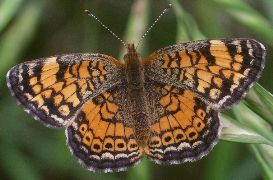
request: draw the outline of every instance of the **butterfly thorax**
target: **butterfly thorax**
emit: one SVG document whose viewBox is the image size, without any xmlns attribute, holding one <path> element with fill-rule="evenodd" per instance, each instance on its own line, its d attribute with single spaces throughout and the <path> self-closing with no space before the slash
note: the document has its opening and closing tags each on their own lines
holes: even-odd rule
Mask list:
<svg viewBox="0 0 273 180">
<path fill-rule="evenodd" d="M 140 55 L 137 53 L 135 48 L 133 44 L 128 44 L 127 49 L 128 49 L 128 53 L 124 57 L 126 65 L 126 77 L 129 96 L 132 102 L 134 109 L 134 111 L 132 115 L 134 120 L 133 124 L 132 125 L 134 128 L 136 132 L 136 138 L 138 142 L 139 145 L 145 146 L 149 135 L 148 133 L 149 131 L 149 119 L 147 113 L 148 109 L 147 108 L 147 104 L 144 86 L 144 74 L 142 62 Z"/>
<path fill-rule="evenodd" d="M 128 44 L 127 49 L 128 47 L 128 52 L 124 57 L 126 65 L 127 75 L 127 81 L 130 89 L 135 90 L 143 88 L 144 80 L 144 76 L 142 64 L 140 55 L 137 53 L 135 48 L 133 44 Z"/>
</svg>

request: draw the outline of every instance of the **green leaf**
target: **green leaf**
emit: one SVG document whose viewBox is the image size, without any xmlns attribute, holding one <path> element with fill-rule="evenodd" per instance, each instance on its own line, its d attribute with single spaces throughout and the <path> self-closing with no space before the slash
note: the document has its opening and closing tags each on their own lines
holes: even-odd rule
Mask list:
<svg viewBox="0 0 273 180">
<path fill-rule="evenodd" d="M 141 0 L 143 1 L 138 0 L 133 4 L 129 18 L 127 22 L 127 24 L 124 38 L 125 40 L 125 42 L 134 42 L 139 43 L 136 41 L 143 40 L 141 38 L 144 34 L 147 29 L 149 17 L 149 13 L 150 5 L 148 0 Z M 125 47 L 124 47 L 120 54 L 119 58 L 122 62 L 123 61 L 123 57 L 126 51 Z M 140 53 L 144 50 L 142 45 L 146 43 L 140 43 L 139 46 L 138 50 Z M 134 44 L 137 45 L 139 44 Z"/>
<path fill-rule="evenodd" d="M 273 168 L 271 167 L 270 166 L 265 158 L 265 153 L 261 151 L 261 146 L 257 145 L 250 145 L 251 149 L 257 160 L 260 165 L 264 179 L 271 180 L 273 179 L 273 172 L 272 170 Z M 271 154 L 273 150 L 271 146 Z"/>
<path fill-rule="evenodd" d="M 265 12 L 269 18 L 272 23 L 273 20 L 273 13 L 272 9 L 273 5 L 273 1 L 266 0 L 262 0 L 262 3 L 261 3 L 263 7 L 265 10 Z M 259 3 L 260 5 L 260 2 Z"/>
<path fill-rule="evenodd" d="M 180 42 L 192 40 L 205 39 L 205 36 L 202 34 L 193 18 L 190 14 L 186 12 L 178 2 L 177 0 L 171 0 L 170 2 L 174 5 L 172 6 L 176 15 L 177 21 L 177 41 Z"/>
<path fill-rule="evenodd" d="M 246 100 L 245 98 L 248 107 L 255 112 L 264 119 L 272 125 L 273 125 L 273 95 L 261 86 L 262 85 L 256 84 L 249 92 L 246 97 Z"/>
<path fill-rule="evenodd" d="M 232 110 L 236 118 L 237 119 L 247 127 L 253 130 L 264 137 L 269 141 L 273 142 L 273 134 L 270 126 L 263 118 L 258 115 L 243 103 L 239 103 L 239 104 L 233 107 Z"/>
<path fill-rule="evenodd" d="M 2 35 L 0 43 L 0 57 L 1 61 L 0 70 L 0 82 L 3 83 L 6 72 L 12 67 L 20 56 L 23 51 L 27 46 L 29 42 L 33 39 L 33 35 L 35 32 L 38 22 L 39 18 L 41 14 L 43 5 L 40 1 L 31 2 L 33 1 L 29 2 L 22 11 L 22 12 L 11 27 Z"/>
<path fill-rule="evenodd" d="M 221 139 L 236 142 L 247 143 L 251 143 L 268 144 L 272 146 L 273 146 L 273 142 L 272 142 L 268 140 L 264 137 L 253 130 L 245 126 L 241 123 L 224 114 L 221 114 L 220 119 L 221 124 L 222 128 L 220 137 Z"/>
<path fill-rule="evenodd" d="M 2 0 L 0 3 L 0 32 L 2 32 L 2 31 L 11 20 L 13 18 L 21 4 L 22 4 L 23 0 Z"/>
<path fill-rule="evenodd" d="M 9 149 L 9 151 L 3 148 L 1 148 L 0 153 L 1 161 L 1 165 L 0 163 L 1 170 L 4 170 L 8 175 L 11 179 L 19 180 L 22 179 L 35 180 L 42 179 L 37 171 L 37 170 L 25 155 L 23 155 L 19 150 L 18 152 L 19 147 L 6 141 L 6 140 L 1 139 L 2 141 L 0 142 L 2 142 L 1 146 Z"/>
<path fill-rule="evenodd" d="M 252 32 L 258 35 L 258 37 L 272 46 L 273 46 L 273 40 L 272 42 L 273 36 L 273 28 L 271 24 L 262 15 L 252 8 L 247 4 L 242 1 L 234 0 L 213 0 L 214 3 L 220 8 L 228 13 L 228 15 L 237 21 L 241 24 L 246 27 Z"/>
<path fill-rule="evenodd" d="M 142 162 L 141 160 L 141 165 L 135 167 L 128 170 L 127 178 L 128 180 L 132 180 L 136 179 L 137 176 L 137 179 L 146 180 L 152 179 L 151 178 L 152 165 L 150 161 L 151 160 L 149 160 L 145 158 L 145 159 L 143 158 Z"/>
</svg>

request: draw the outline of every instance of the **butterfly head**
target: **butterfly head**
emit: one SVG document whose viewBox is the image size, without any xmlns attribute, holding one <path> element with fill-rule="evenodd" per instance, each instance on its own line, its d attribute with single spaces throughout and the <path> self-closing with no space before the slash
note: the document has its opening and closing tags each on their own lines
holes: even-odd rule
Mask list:
<svg viewBox="0 0 273 180">
<path fill-rule="evenodd" d="M 141 58 L 138 52 L 137 52 L 135 47 L 134 44 L 129 44 L 129 42 L 126 46 L 127 50 L 127 54 L 125 54 L 124 59 L 127 65 L 130 64 L 135 63 L 139 63 L 137 64 L 141 63 Z"/>
</svg>

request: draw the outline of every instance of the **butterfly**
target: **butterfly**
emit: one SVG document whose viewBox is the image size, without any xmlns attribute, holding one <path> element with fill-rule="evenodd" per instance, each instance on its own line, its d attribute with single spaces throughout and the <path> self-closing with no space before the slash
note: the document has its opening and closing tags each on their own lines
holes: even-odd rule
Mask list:
<svg viewBox="0 0 273 180">
<path fill-rule="evenodd" d="M 88 169 L 95 172 L 111 172 L 122 171 L 137 164 L 144 155 L 157 164 L 176 164 L 198 160 L 209 153 L 217 142 L 220 131 L 219 112 L 226 109 L 243 98 L 251 86 L 258 80 L 264 67 L 266 51 L 262 44 L 252 39 L 237 38 L 233 39 L 220 39 L 202 40 L 172 45 L 158 50 L 142 60 L 133 44 L 127 44 L 127 53 L 124 57 L 125 64 L 110 56 L 101 54 L 74 54 L 60 55 L 44 58 L 22 63 L 12 68 L 7 75 L 7 83 L 12 94 L 28 113 L 32 114 L 35 118 L 50 127 L 65 128 L 67 143 L 73 155 Z"/>
</svg>

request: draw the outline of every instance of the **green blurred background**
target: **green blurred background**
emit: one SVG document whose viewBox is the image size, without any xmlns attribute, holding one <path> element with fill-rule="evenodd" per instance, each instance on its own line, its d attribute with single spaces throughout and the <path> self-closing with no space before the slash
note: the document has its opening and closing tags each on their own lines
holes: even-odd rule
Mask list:
<svg viewBox="0 0 273 180">
<path fill-rule="evenodd" d="M 110 179 L 243 179 L 251 180 L 263 178 L 261 168 L 250 151 L 249 147 L 244 144 L 221 141 L 208 156 L 199 161 L 180 165 L 166 166 L 156 165 L 145 159 L 136 167 L 124 172 L 109 174 L 98 174 L 90 172 L 81 167 L 74 157 L 72 157 L 66 145 L 64 130 L 46 128 L 35 120 L 16 105 L 15 99 L 11 97 L 6 86 L 5 75 L 10 68 L 18 63 L 52 55 L 78 52 L 103 53 L 117 58 L 122 56 L 122 44 L 94 20 L 85 15 L 84 9 L 89 9 L 118 35 L 127 40 L 137 41 L 146 25 L 150 25 L 170 1 L 158 0 L 142 0 L 137 1 L 127 0 L 0 0 L 0 179 Z M 174 9 L 164 16 L 144 40 L 141 53 L 143 57 L 157 49 L 178 42 L 204 38 L 218 38 L 241 37 L 254 38 L 264 43 L 268 51 L 266 68 L 259 83 L 270 92 L 273 92 L 272 74 L 273 68 L 272 58 L 273 36 L 273 1 L 261 0 L 196 0 L 192 1 L 178 0 L 183 10 L 182 16 L 178 17 Z"/>
</svg>

